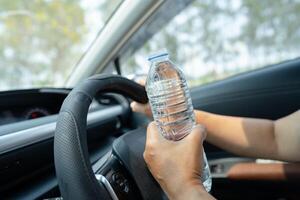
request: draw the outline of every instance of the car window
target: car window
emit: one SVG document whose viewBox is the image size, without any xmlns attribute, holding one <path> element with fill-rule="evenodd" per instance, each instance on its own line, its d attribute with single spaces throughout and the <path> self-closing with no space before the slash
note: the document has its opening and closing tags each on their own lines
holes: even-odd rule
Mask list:
<svg viewBox="0 0 300 200">
<path fill-rule="evenodd" d="M 143 46 L 139 49 L 122 64 L 122 72 L 125 76 L 140 74 L 147 74 L 149 67 L 147 60 L 147 56 L 162 49 L 167 49 L 170 54 L 170 58 L 182 68 L 191 87 L 223 79 L 230 76 L 287 60 L 295 58 L 299 56 L 300 31 L 300 1 L 292 0 L 280 0 L 276 1 L 268 0 L 195 0 L 164 26 L 160 28 L 154 36 L 143 44 Z"/>
<path fill-rule="evenodd" d="M 19 0 L 7 1 L 0 1 L 0 78 L 1 82 L 0 86 L 0 90 L 5 90 L 20 89 L 38 87 L 63 87 L 73 68 L 87 50 L 112 15 L 122 2 L 122 0 L 35 0 L 29 1 Z"/>
</svg>

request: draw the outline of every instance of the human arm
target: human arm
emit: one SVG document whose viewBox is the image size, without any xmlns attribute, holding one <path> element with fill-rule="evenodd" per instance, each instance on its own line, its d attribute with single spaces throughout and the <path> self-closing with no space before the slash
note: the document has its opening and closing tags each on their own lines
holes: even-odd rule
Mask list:
<svg viewBox="0 0 300 200">
<path fill-rule="evenodd" d="M 272 159 L 291 161 L 300 161 L 300 116 L 300 110 L 287 116 L 274 121 L 272 120 L 238 117 L 227 116 L 214 114 L 202 111 L 196 110 L 195 113 L 197 123 L 202 123 L 208 130 L 207 141 L 221 148 L 239 155 Z"/>
<path fill-rule="evenodd" d="M 274 121 L 272 120 L 252 118 L 238 117 L 228 116 L 215 114 L 198 110 L 195 110 L 195 115 L 197 123 L 203 124 L 206 128 L 208 133 L 206 140 L 215 145 L 230 152 L 243 156 L 255 157 L 280 160 L 297 162 L 300 161 L 300 110 L 287 116 Z M 149 104 L 140 104 L 134 101 L 131 105 L 133 111 L 145 113 L 148 117 L 152 117 L 151 110 Z"/>
<path fill-rule="evenodd" d="M 215 114 L 199 110 L 195 110 L 196 122 L 205 126 L 208 132 L 207 141 L 221 148 L 233 153 L 244 156 L 272 159 L 297 162 L 300 161 L 300 110 L 297 111 L 287 116 L 274 121 L 273 120 L 253 118 L 239 117 L 228 116 Z M 131 107 L 133 111 L 143 113 L 150 118 L 152 118 L 152 113 L 149 104 L 141 104 L 136 102 L 132 102 Z M 139 83 L 145 86 L 145 80 L 140 80 Z"/>
<path fill-rule="evenodd" d="M 202 163 L 203 159 L 202 154 L 203 149 L 202 144 L 205 137 L 205 129 L 200 126 L 195 127 L 193 131 L 187 136 L 181 140 L 176 142 L 167 140 L 159 133 L 155 123 L 151 122 L 149 125 L 147 131 L 147 136 L 144 157 L 149 169 L 162 188 L 170 199 L 178 200 L 185 199 L 189 200 L 204 199 L 202 200 L 214 199 L 211 195 L 206 192 L 201 182 Z"/>
</svg>

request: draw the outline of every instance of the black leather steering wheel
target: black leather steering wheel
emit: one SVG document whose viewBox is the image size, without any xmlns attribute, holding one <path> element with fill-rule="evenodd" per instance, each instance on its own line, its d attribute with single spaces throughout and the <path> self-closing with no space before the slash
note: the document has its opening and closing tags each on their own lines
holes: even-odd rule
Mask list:
<svg viewBox="0 0 300 200">
<path fill-rule="evenodd" d="M 143 156 L 145 141 L 145 127 L 126 133 L 114 141 L 112 151 L 94 173 L 89 158 L 87 145 L 86 130 L 86 123 L 88 108 L 97 92 L 111 92 L 121 94 L 141 103 L 146 103 L 148 99 L 144 88 L 134 82 L 120 76 L 114 75 L 97 75 L 87 79 L 72 90 L 64 101 L 59 114 L 54 140 L 54 146 L 55 168 L 61 194 L 64 199 L 78 199 L 82 200 L 97 199 L 165 199 L 165 196 L 161 189 L 148 170 L 144 161 Z"/>
</svg>

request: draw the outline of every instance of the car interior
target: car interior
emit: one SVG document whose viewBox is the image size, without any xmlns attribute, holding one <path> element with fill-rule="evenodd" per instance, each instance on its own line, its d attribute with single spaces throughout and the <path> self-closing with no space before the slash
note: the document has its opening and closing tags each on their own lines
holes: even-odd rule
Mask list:
<svg viewBox="0 0 300 200">
<path fill-rule="evenodd" d="M 63 85 L 33 85 L 10 89 L 0 89 L 0 199 L 158 199 L 167 199 L 166 195 L 150 173 L 143 158 L 146 136 L 146 127 L 151 120 L 142 114 L 133 112 L 129 106 L 132 101 L 147 103 L 148 99 L 144 86 L 137 83 L 138 78 L 145 78 L 148 67 L 139 67 L 143 64 L 147 65 L 148 50 L 155 51 L 165 47 L 169 50 L 171 56 L 177 54 L 172 49 L 172 39 L 163 41 L 159 34 L 165 34 L 165 39 L 180 37 L 174 31 L 181 31 L 180 24 L 195 26 L 186 22 L 189 9 L 191 18 L 195 18 L 194 11 L 199 5 L 202 9 L 199 17 L 218 24 L 218 20 L 210 18 L 230 5 L 238 10 L 245 10 L 241 5 L 258 6 L 264 14 L 269 9 L 285 9 L 281 4 L 291 4 L 285 12 L 299 15 L 290 11 L 291 7 L 300 8 L 300 4 L 295 1 L 261 2 L 239 1 L 238 5 L 233 1 L 169 0 L 129 1 L 121 1 L 113 6 L 112 2 L 107 1 L 111 11 L 100 31 L 77 60 Z M 300 60 L 297 49 L 292 48 L 300 39 L 299 24 L 291 33 L 287 36 L 289 43 L 282 42 L 279 50 L 275 48 L 269 51 L 261 51 L 267 54 L 280 51 L 282 55 L 274 54 L 272 62 L 265 62 L 258 60 L 268 56 L 258 57 L 257 68 L 245 68 L 241 71 L 228 67 L 229 75 L 207 80 L 203 75 L 196 78 L 206 80 L 200 83 L 189 82 L 191 95 L 194 108 L 218 114 L 269 119 L 276 120 L 300 109 Z M 218 199 L 299 199 L 300 168 L 299 164 L 257 158 L 241 157 L 205 142 L 204 146 L 212 177 L 212 189 L 210 193 Z M 232 34 L 230 28 L 222 27 L 220 34 L 224 37 Z M 190 74 L 197 73 L 197 68 L 205 68 L 205 58 L 201 66 L 194 66 L 190 72 L 184 68 Z M 222 54 L 225 50 L 219 45 L 212 54 Z M 253 63 L 256 58 L 253 52 L 247 59 Z M 178 64 L 187 64 L 178 54 Z M 288 24 L 290 18 L 280 16 L 284 23 Z M 227 72 L 217 68 L 210 74 Z M 174 21 L 180 25 L 173 28 L 168 28 Z M 228 62 L 224 59 L 219 62 L 227 62 L 228 66 L 240 63 Z M 215 41 L 205 35 L 205 41 Z M 248 42 L 254 45 L 262 40 Z M 188 50 L 183 48 L 181 52 L 188 54 Z M 202 30 L 196 28 L 197 33 L 202 34 Z M 232 57 L 244 56 L 237 53 Z M 197 65 L 196 61 L 187 65 Z M 193 33 L 184 31 L 187 36 Z M 235 15 L 232 20 L 239 21 Z M 201 15 L 208 9 L 207 15 Z M 213 65 L 207 60 L 207 66 Z M 187 78 L 194 79 L 188 73 Z M 272 15 L 265 15 L 266 20 Z M 285 48 L 291 50 L 284 53 Z M 200 70 L 199 74 L 205 73 Z"/>
</svg>

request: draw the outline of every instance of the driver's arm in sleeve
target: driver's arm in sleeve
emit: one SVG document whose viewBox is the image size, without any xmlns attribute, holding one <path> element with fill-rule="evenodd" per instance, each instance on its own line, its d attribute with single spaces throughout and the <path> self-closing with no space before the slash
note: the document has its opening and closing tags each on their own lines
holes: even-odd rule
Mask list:
<svg viewBox="0 0 300 200">
<path fill-rule="evenodd" d="M 167 140 L 159 133 L 155 123 L 151 122 L 148 126 L 146 144 L 144 153 L 144 157 L 149 169 L 154 177 L 171 200 L 205 200 L 214 199 L 211 195 L 206 192 L 201 182 L 202 164 L 202 153 L 203 149 L 202 144 L 205 137 L 205 129 L 201 126 L 196 126 L 191 133 L 181 140 L 176 142 Z"/>
<path fill-rule="evenodd" d="M 274 121 L 272 120 L 249 118 L 227 116 L 215 114 L 198 110 L 195 110 L 196 121 L 206 127 L 208 134 L 206 140 L 211 143 L 221 148 L 233 153 L 244 156 L 255 157 L 288 161 L 292 161 L 296 162 L 300 161 L 300 110 L 280 119 Z M 152 116 L 151 110 L 149 104 L 140 104 L 136 102 L 132 102 L 131 106 L 134 111 L 143 113 L 151 118 Z"/>
</svg>

